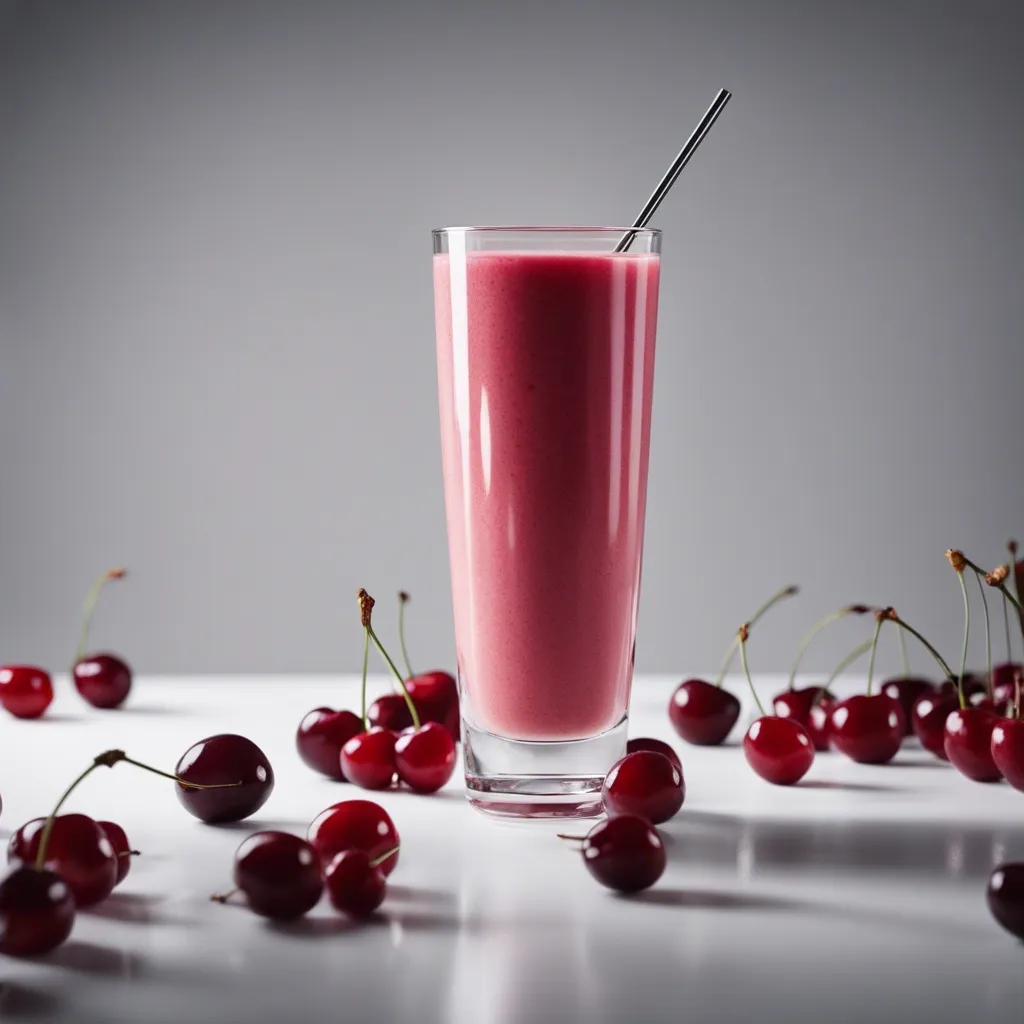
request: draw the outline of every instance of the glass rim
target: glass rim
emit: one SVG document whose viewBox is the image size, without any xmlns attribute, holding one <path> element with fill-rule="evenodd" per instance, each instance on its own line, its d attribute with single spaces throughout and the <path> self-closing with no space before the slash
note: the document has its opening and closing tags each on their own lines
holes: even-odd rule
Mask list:
<svg viewBox="0 0 1024 1024">
<path fill-rule="evenodd" d="M 588 225 L 473 225 L 469 226 L 455 226 L 432 229 L 431 234 L 435 236 L 454 233 L 486 233 L 490 232 L 521 233 L 562 233 L 593 234 L 604 233 L 621 235 L 627 233 L 636 235 L 661 236 L 661 229 L 648 227 L 638 228 L 628 226 Z"/>
</svg>

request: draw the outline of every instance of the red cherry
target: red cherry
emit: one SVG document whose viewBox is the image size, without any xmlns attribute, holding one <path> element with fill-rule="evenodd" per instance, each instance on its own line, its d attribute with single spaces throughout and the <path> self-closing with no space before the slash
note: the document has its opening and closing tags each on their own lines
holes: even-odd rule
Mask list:
<svg viewBox="0 0 1024 1024">
<path fill-rule="evenodd" d="M 943 695 L 937 693 L 933 696 L 927 695 L 921 698 L 915 703 L 912 715 L 912 727 L 923 748 L 943 760 L 947 760 L 945 749 L 945 723 L 948 716 L 960 706 L 957 697 L 951 694 Z"/>
<path fill-rule="evenodd" d="M 998 720 L 992 730 L 991 741 L 991 751 L 993 762 L 1008 783 L 1019 790 L 1024 791 L 1024 720 L 1003 718 Z"/>
<path fill-rule="evenodd" d="M 831 750 L 831 714 L 835 706 L 835 701 L 825 697 L 821 702 L 811 707 L 806 730 L 816 751 L 825 752 Z"/>
<path fill-rule="evenodd" d="M 887 763 L 899 751 L 905 727 L 899 702 L 884 694 L 866 695 L 860 693 L 837 704 L 830 717 L 832 746 L 856 762 L 872 764 Z"/>
<path fill-rule="evenodd" d="M 352 737 L 342 748 L 341 767 L 347 779 L 362 788 L 377 790 L 385 789 L 391 786 L 396 771 L 395 756 L 396 735 L 389 730 L 375 728 Z"/>
<path fill-rule="evenodd" d="M 193 784 L 222 787 L 201 790 L 175 784 L 178 799 L 191 814 L 208 824 L 239 821 L 252 815 L 266 802 L 274 787 L 274 772 L 265 754 L 250 739 L 234 734 L 218 734 L 197 742 L 184 753 L 176 766 L 175 775 Z M 242 785 L 227 785 L 238 782 Z"/>
<path fill-rule="evenodd" d="M 309 712 L 300 722 L 296 735 L 296 745 L 299 755 L 306 765 L 326 776 L 341 781 L 346 780 L 340 762 L 341 748 L 350 738 L 362 731 L 363 725 L 358 716 L 348 710 L 336 711 L 324 706 Z"/>
<path fill-rule="evenodd" d="M 975 674 L 969 673 L 964 675 L 963 685 L 964 694 L 967 699 L 978 693 L 987 693 L 987 686 L 984 680 Z M 942 682 L 938 687 L 939 694 L 944 696 L 951 695 L 956 696 L 958 692 L 958 686 L 956 681 L 948 679 Z"/>
<path fill-rule="evenodd" d="M 963 775 L 975 781 L 986 782 L 998 781 L 1002 776 L 992 756 L 992 733 L 999 720 L 992 712 L 986 709 L 971 708 L 963 709 L 957 708 L 946 718 L 944 748 L 948 759 Z"/>
<path fill-rule="evenodd" d="M 1005 863 L 997 866 L 991 874 L 987 888 L 987 903 L 992 915 L 1003 928 L 1018 938 L 1024 940 L 1024 863 Z"/>
<path fill-rule="evenodd" d="M 109 821 L 98 821 L 97 823 L 106 835 L 114 851 L 117 863 L 117 875 L 115 885 L 119 885 L 129 873 L 132 857 L 135 852 L 131 848 L 126 833 L 120 825 Z"/>
<path fill-rule="evenodd" d="M 678 734 L 686 741 L 696 745 L 718 745 L 724 741 L 740 715 L 740 701 L 727 691 L 699 679 L 689 679 L 680 684 L 672 695 L 669 706 L 669 717 Z"/>
<path fill-rule="evenodd" d="M 792 785 L 799 781 L 811 767 L 814 759 L 814 747 L 805 729 L 796 720 L 774 716 L 764 716 L 752 723 L 743 741 L 744 752 L 749 764 L 758 775 L 770 782 L 779 785 Z"/>
<path fill-rule="evenodd" d="M 399 778 L 417 793 L 432 793 L 440 789 L 453 775 L 456 759 L 456 746 L 451 734 L 444 726 L 434 722 L 427 722 L 418 730 L 407 730 L 399 736 L 394 747 L 394 759 Z"/>
<path fill-rule="evenodd" d="M 1014 680 L 1017 673 L 1021 674 L 1021 688 L 1024 693 L 1024 666 L 1014 662 L 1007 662 L 993 666 L 993 686 L 998 703 L 1003 703 L 1014 698 L 1015 692 Z"/>
<path fill-rule="evenodd" d="M 881 692 L 897 701 L 904 715 L 904 736 L 913 735 L 912 717 L 914 706 L 921 697 L 932 696 L 937 693 L 937 688 L 927 679 L 907 676 L 888 679 L 881 686 Z"/>
<path fill-rule="evenodd" d="M 362 919 L 370 917 L 382 903 L 386 893 L 386 878 L 380 867 L 375 866 L 365 851 L 360 849 L 349 849 L 338 854 L 332 859 L 325 872 L 325 881 L 329 899 L 336 909 L 354 918 Z"/>
<path fill-rule="evenodd" d="M 39 667 L 17 665 L 0 667 L 0 704 L 15 717 L 25 719 L 32 719 L 40 717 L 53 700 L 53 690 L 51 678 L 47 672 Z"/>
<path fill-rule="evenodd" d="M 279 831 L 261 831 L 250 836 L 242 842 L 235 854 L 234 881 L 237 889 L 244 893 L 251 909 L 256 913 L 271 919 L 284 920 L 300 917 L 316 905 L 322 893 L 321 865 L 315 849 L 302 838 Z"/>
<path fill-rule="evenodd" d="M 365 800 L 347 800 L 335 804 L 321 812 L 310 825 L 307 838 L 317 852 L 323 864 L 327 864 L 340 852 L 351 849 L 362 849 L 372 861 L 400 845 L 399 835 L 391 818 L 384 809 L 374 802 Z M 381 871 L 388 876 L 398 863 L 398 852 L 380 864 Z"/>
<path fill-rule="evenodd" d="M 782 691 L 773 698 L 773 709 L 776 716 L 794 721 L 805 729 L 809 730 L 811 710 L 821 696 L 821 703 L 833 703 L 834 699 L 830 693 L 822 694 L 822 689 L 819 685 L 802 688 Z"/>
<path fill-rule="evenodd" d="M 654 824 L 669 820 L 678 812 L 685 799 L 685 786 L 681 769 L 664 755 L 653 751 L 640 751 L 627 754 L 614 765 L 605 778 L 602 789 L 602 802 L 607 815 L 630 815 L 642 818 Z"/>
<path fill-rule="evenodd" d="M 367 718 L 371 727 L 383 728 L 397 733 L 412 726 L 412 717 L 404 697 L 400 694 L 386 694 L 373 702 L 367 709 Z M 417 712 L 422 710 L 417 706 Z"/>
<path fill-rule="evenodd" d="M 59 875 L 49 870 L 38 870 L 29 866 L 18 866 L 9 871 L 0 882 L 0 953 L 12 956 L 34 956 L 46 953 L 61 945 L 68 937 L 72 929 L 75 915 L 75 903 L 69 887 Z"/>
<path fill-rule="evenodd" d="M 435 722 L 445 726 L 457 742 L 460 737 L 461 717 L 458 690 L 456 681 L 449 673 L 439 670 L 435 670 L 418 674 L 406 680 L 406 688 L 417 709 L 423 722 Z"/>
<path fill-rule="evenodd" d="M 45 867 L 60 876 L 70 889 L 77 907 L 83 908 L 96 904 L 110 895 L 116 885 L 118 876 L 118 859 L 107 835 L 95 820 L 83 814 L 58 815 L 54 820 L 46 849 Z M 13 863 L 34 864 L 46 819 L 38 818 L 26 823 L 11 836 L 8 848 L 8 862 Z"/>
<path fill-rule="evenodd" d="M 639 891 L 652 885 L 662 876 L 666 863 L 666 854 L 663 842 L 657 830 L 647 820 L 634 816 L 624 815 L 610 818 L 595 825 L 583 840 L 581 852 L 588 870 L 600 883 L 613 890 L 627 893 Z"/>
<path fill-rule="evenodd" d="M 73 669 L 73 679 L 78 692 L 88 702 L 99 709 L 110 709 L 118 707 L 124 702 L 130 692 L 132 681 L 131 669 L 126 662 L 115 654 L 107 653 L 87 655 L 76 662 Z"/>
<path fill-rule="evenodd" d="M 628 740 L 627 745 L 627 753 L 633 753 L 641 751 L 651 751 L 659 753 L 667 757 L 682 773 L 682 765 L 679 757 L 675 750 L 666 742 L 651 737 L 641 737 Z"/>
</svg>

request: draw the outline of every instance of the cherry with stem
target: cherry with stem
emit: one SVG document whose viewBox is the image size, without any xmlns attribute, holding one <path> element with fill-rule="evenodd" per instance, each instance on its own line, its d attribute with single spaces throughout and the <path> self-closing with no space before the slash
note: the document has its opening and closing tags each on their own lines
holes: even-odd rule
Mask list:
<svg viewBox="0 0 1024 1024">
<path fill-rule="evenodd" d="M 96 581 L 88 593 L 84 603 L 83 619 L 78 646 L 70 674 L 79 693 L 88 702 L 98 708 L 107 709 L 119 707 L 128 696 L 132 683 L 131 669 L 125 661 L 115 654 L 107 653 L 87 654 L 88 637 L 92 620 L 101 592 L 108 582 L 123 579 L 127 573 L 123 567 L 117 567 L 106 572 Z"/>
</svg>

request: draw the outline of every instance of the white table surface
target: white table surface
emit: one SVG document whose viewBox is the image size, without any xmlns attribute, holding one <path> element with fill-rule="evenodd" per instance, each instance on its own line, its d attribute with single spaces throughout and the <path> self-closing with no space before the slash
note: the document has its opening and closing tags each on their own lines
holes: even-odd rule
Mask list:
<svg viewBox="0 0 1024 1024">
<path fill-rule="evenodd" d="M 1024 857 L 1024 795 L 1005 785 L 975 785 L 910 744 L 891 767 L 859 766 L 834 754 L 820 755 L 802 786 L 778 789 L 752 775 L 739 749 L 740 725 L 724 748 L 691 748 L 674 738 L 665 710 L 673 679 L 641 679 L 635 684 L 632 733 L 672 740 L 683 759 L 688 794 L 681 814 L 665 826 L 670 864 L 657 887 L 634 899 L 618 897 L 594 883 L 577 855 L 555 838 L 555 824 L 504 825 L 475 813 L 463 800 L 458 779 L 432 798 L 399 791 L 372 796 L 390 811 L 402 836 L 402 855 L 379 920 L 356 926 L 335 915 L 325 900 L 303 923 L 277 927 L 242 908 L 210 904 L 208 894 L 230 887 L 233 851 L 245 835 L 264 827 L 304 833 L 314 814 L 335 801 L 368 794 L 311 773 L 294 752 L 294 730 L 303 713 L 316 705 L 355 706 L 355 681 L 324 678 L 141 678 L 121 713 L 85 707 L 63 682 L 47 719 L 27 724 L 0 714 L 0 840 L 28 818 L 45 814 L 71 778 L 103 749 L 114 747 L 168 769 L 195 740 L 224 730 L 247 734 L 267 752 L 276 770 L 276 790 L 256 818 L 228 827 L 203 826 L 180 807 L 170 784 L 124 765 L 94 773 L 75 794 L 68 808 L 119 821 L 142 852 L 126 881 L 105 904 L 80 914 L 67 945 L 38 962 L 0 958 L 0 1018 L 104 1022 L 396 1021 L 515 1024 L 552 1021 L 954 1022 L 1024 1021 L 1024 947 L 998 928 L 984 905 L 985 881 L 995 860 Z M 778 688 L 776 679 L 763 678 L 764 694 Z"/>
</svg>

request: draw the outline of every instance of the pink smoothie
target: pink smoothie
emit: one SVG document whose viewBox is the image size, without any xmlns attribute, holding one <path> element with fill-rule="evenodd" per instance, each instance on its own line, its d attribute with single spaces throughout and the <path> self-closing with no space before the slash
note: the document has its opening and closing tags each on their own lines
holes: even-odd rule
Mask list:
<svg viewBox="0 0 1024 1024">
<path fill-rule="evenodd" d="M 594 736 L 616 725 L 626 712 L 631 683 L 645 516 L 657 304 L 660 265 L 658 255 L 480 251 L 462 257 L 434 256 L 439 392 L 446 502 L 458 659 L 467 717 L 476 727 L 515 739 L 574 739 Z"/>
</svg>

